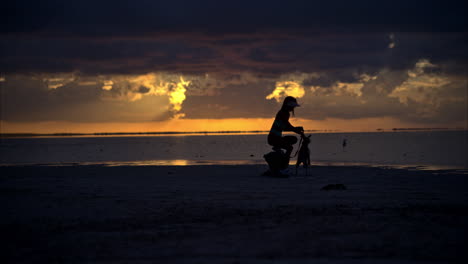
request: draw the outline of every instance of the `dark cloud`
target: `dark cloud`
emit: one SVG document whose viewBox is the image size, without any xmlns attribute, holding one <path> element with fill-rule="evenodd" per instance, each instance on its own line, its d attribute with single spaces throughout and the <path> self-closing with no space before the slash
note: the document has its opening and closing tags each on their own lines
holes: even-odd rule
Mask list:
<svg viewBox="0 0 468 264">
<path fill-rule="evenodd" d="M 462 71 L 468 64 L 467 37 L 461 33 L 441 33 L 423 34 L 395 33 L 396 40 L 402 40 L 392 49 L 388 48 L 389 40 L 389 33 L 351 34 L 316 36 L 308 36 L 292 35 L 287 38 L 274 35 L 266 35 L 254 43 L 249 43 L 250 35 L 236 36 L 246 40 L 235 45 L 227 45 L 215 44 L 226 37 L 212 37 L 208 38 L 204 35 L 190 34 L 186 36 L 150 38 L 135 40 L 130 39 L 112 40 L 49 38 L 45 37 L 29 38 L 13 36 L 0 38 L 0 69 L 5 73 L 38 72 L 64 72 L 77 71 L 87 74 L 119 74 L 128 73 L 139 74 L 149 72 L 169 72 L 191 74 L 220 73 L 235 75 L 244 72 L 274 76 L 291 72 L 309 72 L 326 71 L 333 75 L 343 71 L 347 74 L 339 74 L 342 82 L 350 78 L 349 72 L 372 74 L 385 67 L 395 69 L 406 69 L 412 67 L 420 58 L 426 58 L 438 64 L 451 64 L 445 69 Z"/>
<path fill-rule="evenodd" d="M 211 96 L 188 96 L 183 105 L 184 112 L 187 118 L 268 118 L 272 117 L 277 109 L 278 105 L 274 100 L 265 100 L 265 97 L 275 89 L 275 83 L 270 81 L 263 81 L 261 82 L 253 82 L 246 84 L 229 85 L 220 90 L 219 93 Z"/>
<path fill-rule="evenodd" d="M 360 76 L 365 72 L 360 73 L 355 70 L 343 70 L 341 71 L 330 71 L 321 73 L 318 77 L 310 77 L 304 80 L 302 83 L 303 86 L 315 86 L 328 87 L 332 86 L 338 82 L 350 83 L 359 81 L 361 77 Z"/>
<path fill-rule="evenodd" d="M 371 0 L 351 1 L 338 0 L 324 1 L 277 1 L 273 0 L 263 1 L 191 1 L 187 0 L 165 1 L 123 1 L 119 0 L 107 1 L 92 1 L 88 0 L 72 1 L 45 0 L 40 2 L 16 0 L 18 1 L 8 1 L 2 5 L 3 12 L 2 21 L 2 32 L 7 33 L 42 31 L 52 34 L 93 36 L 108 35 L 114 36 L 119 35 L 131 36 L 161 32 L 189 32 L 194 30 L 213 34 L 247 32 L 269 29 L 281 30 L 294 29 L 312 29 L 318 31 L 341 30 L 366 31 L 465 31 L 467 25 L 466 11 L 468 6 L 465 1 L 407 1 L 399 0 L 375 2 Z"/>
<path fill-rule="evenodd" d="M 143 94 L 145 94 L 149 92 L 150 90 L 150 88 L 144 86 L 140 86 L 137 92 Z"/>
<path fill-rule="evenodd" d="M 379 1 L 378 5 L 373 1 L 235 1 L 231 2 L 205 1 L 61 1 L 46 0 L 39 1 L 6 1 L 2 7 L 2 26 L 0 30 L 0 71 L 5 72 L 58 72 L 77 71 L 94 74 L 105 73 L 139 73 L 153 71 L 163 71 L 192 73 L 253 71 L 265 74 L 278 74 L 297 71 L 342 70 L 353 68 L 369 72 L 376 71 L 383 66 L 404 69 L 409 67 L 422 57 L 438 63 L 451 60 L 466 67 L 468 61 L 467 12 L 467 1 Z M 394 49 L 387 48 L 391 40 L 396 44 Z M 394 38 L 390 40 L 390 33 L 394 33 Z"/>
<path fill-rule="evenodd" d="M 141 100 L 134 102 L 127 100 L 119 100 L 118 95 L 124 92 L 122 88 L 115 91 L 105 91 L 101 89 L 103 83 L 97 83 L 89 85 L 84 85 L 80 84 L 83 78 L 79 77 L 68 83 L 55 89 L 48 88 L 46 83 L 38 76 L 34 77 L 28 76 L 10 76 L 6 81 L 0 83 L 0 95 L 2 99 L 1 111 L 1 119 L 5 121 L 16 122 L 51 121 L 92 122 L 143 122 L 162 118 L 161 116 L 166 115 L 165 119 L 170 118 L 167 114 L 167 110 L 156 109 L 158 105 L 163 106 L 168 104 L 168 99 L 164 96 L 145 96 Z"/>
<path fill-rule="evenodd" d="M 380 73 L 375 80 L 371 80 L 364 85 L 361 90 L 365 97 L 370 97 L 370 99 L 376 99 L 372 97 L 379 95 L 386 96 L 408 79 L 408 75 L 407 71 L 390 71 L 386 70 L 386 71 Z"/>
</svg>

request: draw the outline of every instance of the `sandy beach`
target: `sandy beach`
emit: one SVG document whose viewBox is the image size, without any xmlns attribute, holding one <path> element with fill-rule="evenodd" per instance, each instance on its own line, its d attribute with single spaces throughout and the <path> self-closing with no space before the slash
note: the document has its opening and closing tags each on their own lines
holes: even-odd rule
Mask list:
<svg viewBox="0 0 468 264">
<path fill-rule="evenodd" d="M 468 259 L 467 245 L 468 209 L 468 175 L 450 171 L 424 171 L 370 167 L 316 166 L 309 170 L 309 175 L 303 174 L 283 179 L 261 176 L 267 167 L 263 165 L 240 165 L 236 166 L 125 166 L 118 167 L 88 166 L 0 166 L 2 216 L 0 222 L 3 241 L 2 259 L 12 263 L 75 263 L 279 263 L 437 263 L 462 262 Z M 345 190 L 320 190 L 328 184 L 344 184 Z"/>
</svg>

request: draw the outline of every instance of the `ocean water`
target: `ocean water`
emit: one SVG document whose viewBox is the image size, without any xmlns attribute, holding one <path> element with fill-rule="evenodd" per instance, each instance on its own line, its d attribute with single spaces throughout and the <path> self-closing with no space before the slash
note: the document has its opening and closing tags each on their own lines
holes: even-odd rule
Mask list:
<svg viewBox="0 0 468 264">
<path fill-rule="evenodd" d="M 111 166 L 126 165 L 179 165 L 214 164 L 264 164 L 263 155 L 272 150 L 266 141 L 266 134 L 223 134 L 221 135 L 180 135 L 158 136 L 132 136 L 68 137 L 18 138 L 2 138 L 0 144 L 0 165 L 45 164 L 43 165 L 100 164 Z M 467 131 L 419 131 L 415 132 L 379 132 L 357 133 L 312 133 L 310 147 L 312 164 L 350 165 L 355 164 L 377 166 L 384 165 L 424 167 L 429 168 L 449 168 L 468 169 L 468 136 Z M 290 162 L 295 164 L 295 157 Z M 346 139 L 346 147 L 342 146 Z M 297 151 L 297 143 L 293 152 Z"/>
</svg>

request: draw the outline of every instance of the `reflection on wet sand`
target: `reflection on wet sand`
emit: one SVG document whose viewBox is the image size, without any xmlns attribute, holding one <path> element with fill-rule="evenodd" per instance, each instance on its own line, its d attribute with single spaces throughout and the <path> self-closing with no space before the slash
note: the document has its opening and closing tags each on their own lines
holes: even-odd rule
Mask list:
<svg viewBox="0 0 468 264">
<path fill-rule="evenodd" d="M 242 165 L 260 165 L 264 164 L 266 167 L 266 161 L 258 159 L 246 160 L 197 160 L 175 159 L 173 160 L 155 160 L 133 161 L 117 161 L 95 162 L 88 162 L 56 163 L 33 163 L 17 165 L 19 164 L 2 164 L 0 167 L 5 166 L 87 166 L 119 167 L 129 166 L 131 167 L 136 166 L 201 166 L 216 165 L 221 166 L 225 165 L 229 166 Z M 370 167 L 388 169 L 398 169 L 420 171 L 436 171 L 448 173 L 468 174 L 468 170 L 466 168 L 455 166 L 420 165 L 396 164 L 375 164 L 360 162 L 312 162 L 311 166 L 322 167 Z M 294 168 L 296 161 L 295 159 L 291 159 L 290 164 L 290 169 Z"/>
</svg>

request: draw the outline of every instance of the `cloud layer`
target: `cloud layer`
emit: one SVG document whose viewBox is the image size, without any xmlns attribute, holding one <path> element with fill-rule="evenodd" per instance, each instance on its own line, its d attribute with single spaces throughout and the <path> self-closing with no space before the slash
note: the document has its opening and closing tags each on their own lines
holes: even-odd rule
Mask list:
<svg viewBox="0 0 468 264">
<path fill-rule="evenodd" d="M 372 1 L 240 1 L 230 2 L 208 1 L 47 1 L 9 1 L 3 6 L 2 27 L 0 31 L 0 84 L 2 99 L 2 120 L 20 122 L 56 120 L 79 122 L 140 122 L 181 118 L 251 118 L 273 116 L 283 98 L 288 95 L 297 96 L 303 106 L 296 113 L 307 119 L 389 117 L 417 123 L 461 122 L 466 119 L 466 73 L 468 66 L 467 4 L 463 1 L 382 1 L 377 5 Z"/>
<path fill-rule="evenodd" d="M 464 120 L 467 103 L 466 92 L 467 82 L 466 78 L 441 71 L 439 66 L 426 59 L 421 59 L 410 68 L 405 70 L 384 68 L 373 74 L 356 74 L 352 77 L 340 78 L 328 72 L 298 73 L 283 74 L 276 77 L 261 77 L 250 74 L 241 74 L 234 78 L 228 78 L 224 75 L 176 75 L 168 73 L 150 73 L 142 75 L 81 75 L 77 73 L 49 75 L 44 74 L 35 76 L 23 75 L 8 75 L 2 83 L 2 96 L 5 102 L 2 108 L 4 121 L 46 121 L 57 120 L 77 122 L 141 122 L 182 118 L 194 119 L 215 118 L 269 118 L 276 112 L 285 96 L 295 96 L 302 105 L 297 112 L 302 119 L 323 120 L 328 118 L 351 119 L 382 117 L 391 117 L 422 124 L 433 123 L 459 122 Z"/>
</svg>

